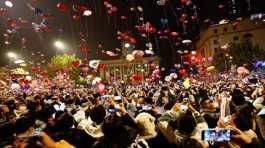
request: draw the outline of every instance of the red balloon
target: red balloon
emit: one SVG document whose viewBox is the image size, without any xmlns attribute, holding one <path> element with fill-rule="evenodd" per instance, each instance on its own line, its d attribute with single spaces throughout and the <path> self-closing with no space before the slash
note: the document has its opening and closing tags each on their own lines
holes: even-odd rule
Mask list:
<svg viewBox="0 0 265 148">
<path fill-rule="evenodd" d="M 197 20 L 198 17 L 195 15 L 194 15 L 190 18 L 193 20 Z"/>
<path fill-rule="evenodd" d="M 78 21 L 82 18 L 78 15 L 75 15 L 75 14 L 71 17 L 76 21 Z"/>
<path fill-rule="evenodd" d="M 171 32 L 170 35 L 174 37 L 179 35 L 178 34 L 177 32 L 176 32 Z"/>
<path fill-rule="evenodd" d="M 72 61 L 72 63 L 71 64 L 75 67 L 79 67 L 81 63 L 80 62 L 79 60 L 75 60 L 77 61 Z"/>
<path fill-rule="evenodd" d="M 96 47 L 101 48 L 103 47 L 102 44 L 97 44 L 99 45 Z"/>
<path fill-rule="evenodd" d="M 223 9 L 224 7 L 224 5 L 220 4 L 218 7 L 219 9 Z"/>
<path fill-rule="evenodd" d="M 57 6 L 57 9 L 63 12 L 67 12 L 69 8 L 68 7 L 67 5 L 62 2 L 58 3 L 57 2 L 56 8 Z"/>
<path fill-rule="evenodd" d="M 122 21 L 123 20 L 127 20 L 127 17 L 125 16 L 121 16 Z"/>
<path fill-rule="evenodd" d="M 181 4 L 186 4 L 188 0 L 181 0 Z"/>
<path fill-rule="evenodd" d="M 111 16 L 113 12 L 112 10 L 108 10 L 107 12 L 109 16 Z"/>
<path fill-rule="evenodd" d="M 183 76 L 187 74 L 187 73 L 186 69 L 180 69 L 179 72 L 179 74 Z"/>
<path fill-rule="evenodd" d="M 111 11 L 112 10 L 114 12 L 116 12 L 118 8 L 116 6 L 112 7 Z"/>
</svg>

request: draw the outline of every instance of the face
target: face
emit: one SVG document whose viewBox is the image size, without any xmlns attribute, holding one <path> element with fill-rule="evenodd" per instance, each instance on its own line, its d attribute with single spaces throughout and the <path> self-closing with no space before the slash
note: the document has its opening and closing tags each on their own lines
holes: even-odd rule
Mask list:
<svg viewBox="0 0 265 148">
<path fill-rule="evenodd" d="M 217 106 L 216 105 L 214 101 L 210 99 L 208 99 L 204 101 L 202 105 L 205 109 L 216 109 Z"/>
</svg>

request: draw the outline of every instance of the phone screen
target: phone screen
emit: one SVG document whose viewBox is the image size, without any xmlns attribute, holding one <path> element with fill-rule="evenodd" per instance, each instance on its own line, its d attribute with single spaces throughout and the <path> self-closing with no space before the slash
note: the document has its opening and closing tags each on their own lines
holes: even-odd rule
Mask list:
<svg viewBox="0 0 265 148">
<path fill-rule="evenodd" d="M 231 129 L 205 129 L 207 130 L 203 130 L 202 133 L 202 139 L 207 141 L 216 142 L 221 142 L 230 141 L 231 137 Z"/>
</svg>

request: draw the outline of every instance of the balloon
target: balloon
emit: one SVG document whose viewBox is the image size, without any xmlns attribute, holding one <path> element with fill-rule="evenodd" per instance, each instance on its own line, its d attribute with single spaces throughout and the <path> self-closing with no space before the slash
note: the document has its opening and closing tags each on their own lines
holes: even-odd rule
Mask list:
<svg viewBox="0 0 265 148">
<path fill-rule="evenodd" d="M 73 10 L 74 11 L 80 13 L 84 13 L 87 9 L 88 11 L 88 7 L 85 5 L 77 4 L 75 4 L 72 6 Z"/>
<path fill-rule="evenodd" d="M 92 11 L 88 10 L 85 10 L 83 14 L 85 16 L 91 16 L 92 15 Z"/>
<path fill-rule="evenodd" d="M 102 81 L 103 80 L 99 77 L 95 77 L 92 82 L 92 85 L 100 84 Z"/>
<path fill-rule="evenodd" d="M 179 35 L 178 34 L 177 32 L 176 32 L 171 32 L 170 35 L 174 37 Z"/>
<path fill-rule="evenodd" d="M 101 93 L 102 92 L 105 90 L 105 85 L 101 83 L 99 84 L 98 85 L 98 89 Z"/>
<path fill-rule="evenodd" d="M 134 56 L 132 54 L 128 54 L 127 56 L 126 54 L 126 60 L 131 61 L 135 60 L 134 59 Z"/>
<path fill-rule="evenodd" d="M 94 69 L 97 69 L 99 65 L 99 62 L 101 61 L 97 60 L 92 60 L 89 62 L 89 66 Z"/>
<path fill-rule="evenodd" d="M 67 5 L 62 2 L 58 3 L 57 2 L 56 8 L 57 6 L 57 9 L 63 12 L 67 12 L 69 8 L 68 7 Z"/>
<path fill-rule="evenodd" d="M 213 57 L 208 57 L 208 61 L 211 62 L 213 61 Z"/>
<path fill-rule="evenodd" d="M 237 72 L 239 74 L 249 74 L 249 70 L 244 67 L 238 67 Z"/>
<path fill-rule="evenodd" d="M 112 57 L 119 55 L 111 51 L 106 51 L 106 54 Z"/>
<path fill-rule="evenodd" d="M 143 8 L 140 6 L 137 7 L 137 8 L 139 12 L 143 12 Z"/>
<path fill-rule="evenodd" d="M 6 0 L 5 3 L 6 6 L 10 8 L 14 7 L 13 6 L 13 3 L 11 2 L 12 1 Z"/>
<path fill-rule="evenodd" d="M 134 50 L 132 53 L 132 54 L 136 60 L 137 59 L 142 58 L 144 56 L 144 52 L 141 50 Z"/>
<path fill-rule="evenodd" d="M 179 72 L 180 75 L 183 76 L 187 74 L 187 73 L 186 69 L 180 69 Z"/>
<path fill-rule="evenodd" d="M 122 21 L 123 20 L 127 20 L 127 17 L 125 16 L 121 16 Z"/>
<path fill-rule="evenodd" d="M 79 67 L 81 63 L 80 60 L 74 60 L 76 61 L 72 61 L 71 64 L 75 67 Z"/>
<path fill-rule="evenodd" d="M 209 66 L 211 67 L 207 67 L 207 71 L 209 72 L 215 69 L 215 66 Z"/>
<path fill-rule="evenodd" d="M 186 3 L 189 1 L 187 0 L 181 0 L 181 4 L 186 5 Z"/>
<path fill-rule="evenodd" d="M 221 4 L 219 5 L 218 6 L 219 9 L 224 9 L 224 5 Z"/>
<path fill-rule="evenodd" d="M 188 39 L 184 40 L 181 42 L 184 44 L 190 44 L 192 41 Z"/>
<path fill-rule="evenodd" d="M 172 77 L 170 76 L 166 76 L 165 79 L 166 82 L 168 82 L 172 80 Z"/>
<path fill-rule="evenodd" d="M 73 15 L 72 18 L 76 21 L 78 21 L 82 18 L 78 15 Z"/>
</svg>

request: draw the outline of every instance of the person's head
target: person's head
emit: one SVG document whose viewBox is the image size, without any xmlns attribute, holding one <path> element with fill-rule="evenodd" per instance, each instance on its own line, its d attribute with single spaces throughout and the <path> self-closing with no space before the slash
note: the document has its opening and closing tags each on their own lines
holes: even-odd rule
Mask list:
<svg viewBox="0 0 265 148">
<path fill-rule="evenodd" d="M 113 143 L 119 147 L 128 147 L 135 139 L 138 133 L 138 131 L 137 126 L 134 126 L 132 122 L 126 121 L 121 117 L 120 117 L 115 114 L 111 114 L 113 115 L 108 116 L 105 120 L 102 127 L 102 130 L 104 134 L 104 138 L 109 140 L 108 141 L 111 143 Z"/>
<path fill-rule="evenodd" d="M 235 106 L 239 106 L 245 104 L 246 100 L 245 100 L 243 92 L 239 89 L 234 89 L 231 95 L 232 95 L 232 102 Z"/>
<path fill-rule="evenodd" d="M 182 114 L 180 115 L 179 120 L 179 132 L 182 134 L 187 135 L 191 135 L 196 126 L 196 122 L 194 118 L 190 112 L 186 112 L 188 113 Z"/>
<path fill-rule="evenodd" d="M 74 122 L 74 118 L 66 112 L 57 112 L 55 116 L 55 120 L 56 124 L 55 122 L 56 129 L 60 131 L 64 131 L 68 130 L 73 126 Z"/>
<path fill-rule="evenodd" d="M 214 101 L 211 99 L 207 97 L 203 97 L 205 98 L 201 98 L 199 103 L 200 103 L 201 108 L 207 110 L 215 110 L 217 107 Z"/>
<path fill-rule="evenodd" d="M 148 139 L 153 138 L 157 135 L 155 123 L 155 117 L 154 117 L 148 113 L 141 113 L 136 116 L 135 120 L 139 127 L 141 136 L 145 137 L 144 138 L 144 139 Z"/>
<path fill-rule="evenodd" d="M 252 129 L 253 125 L 253 117 L 251 113 L 252 113 L 252 107 L 247 105 L 246 105 L 243 107 L 235 113 L 233 117 L 233 121 L 237 128 L 243 131 L 245 131 L 251 129 Z"/>
<path fill-rule="evenodd" d="M 105 109 L 102 105 L 98 105 L 96 106 L 91 110 L 89 114 L 92 121 L 93 121 L 97 124 L 101 124 L 103 122 L 106 115 L 106 113 Z"/>
<path fill-rule="evenodd" d="M 18 119 L 17 119 L 15 123 L 15 131 L 17 135 L 23 134 L 24 135 L 32 135 L 34 131 L 34 130 L 33 126 L 34 128 L 35 119 L 34 119 L 30 117 L 22 117 Z"/>
<path fill-rule="evenodd" d="M 192 138 L 187 138 L 189 139 L 185 139 L 180 145 L 180 148 L 188 148 L 186 147 L 193 148 L 203 148 L 203 144 L 197 140 Z"/>
</svg>

